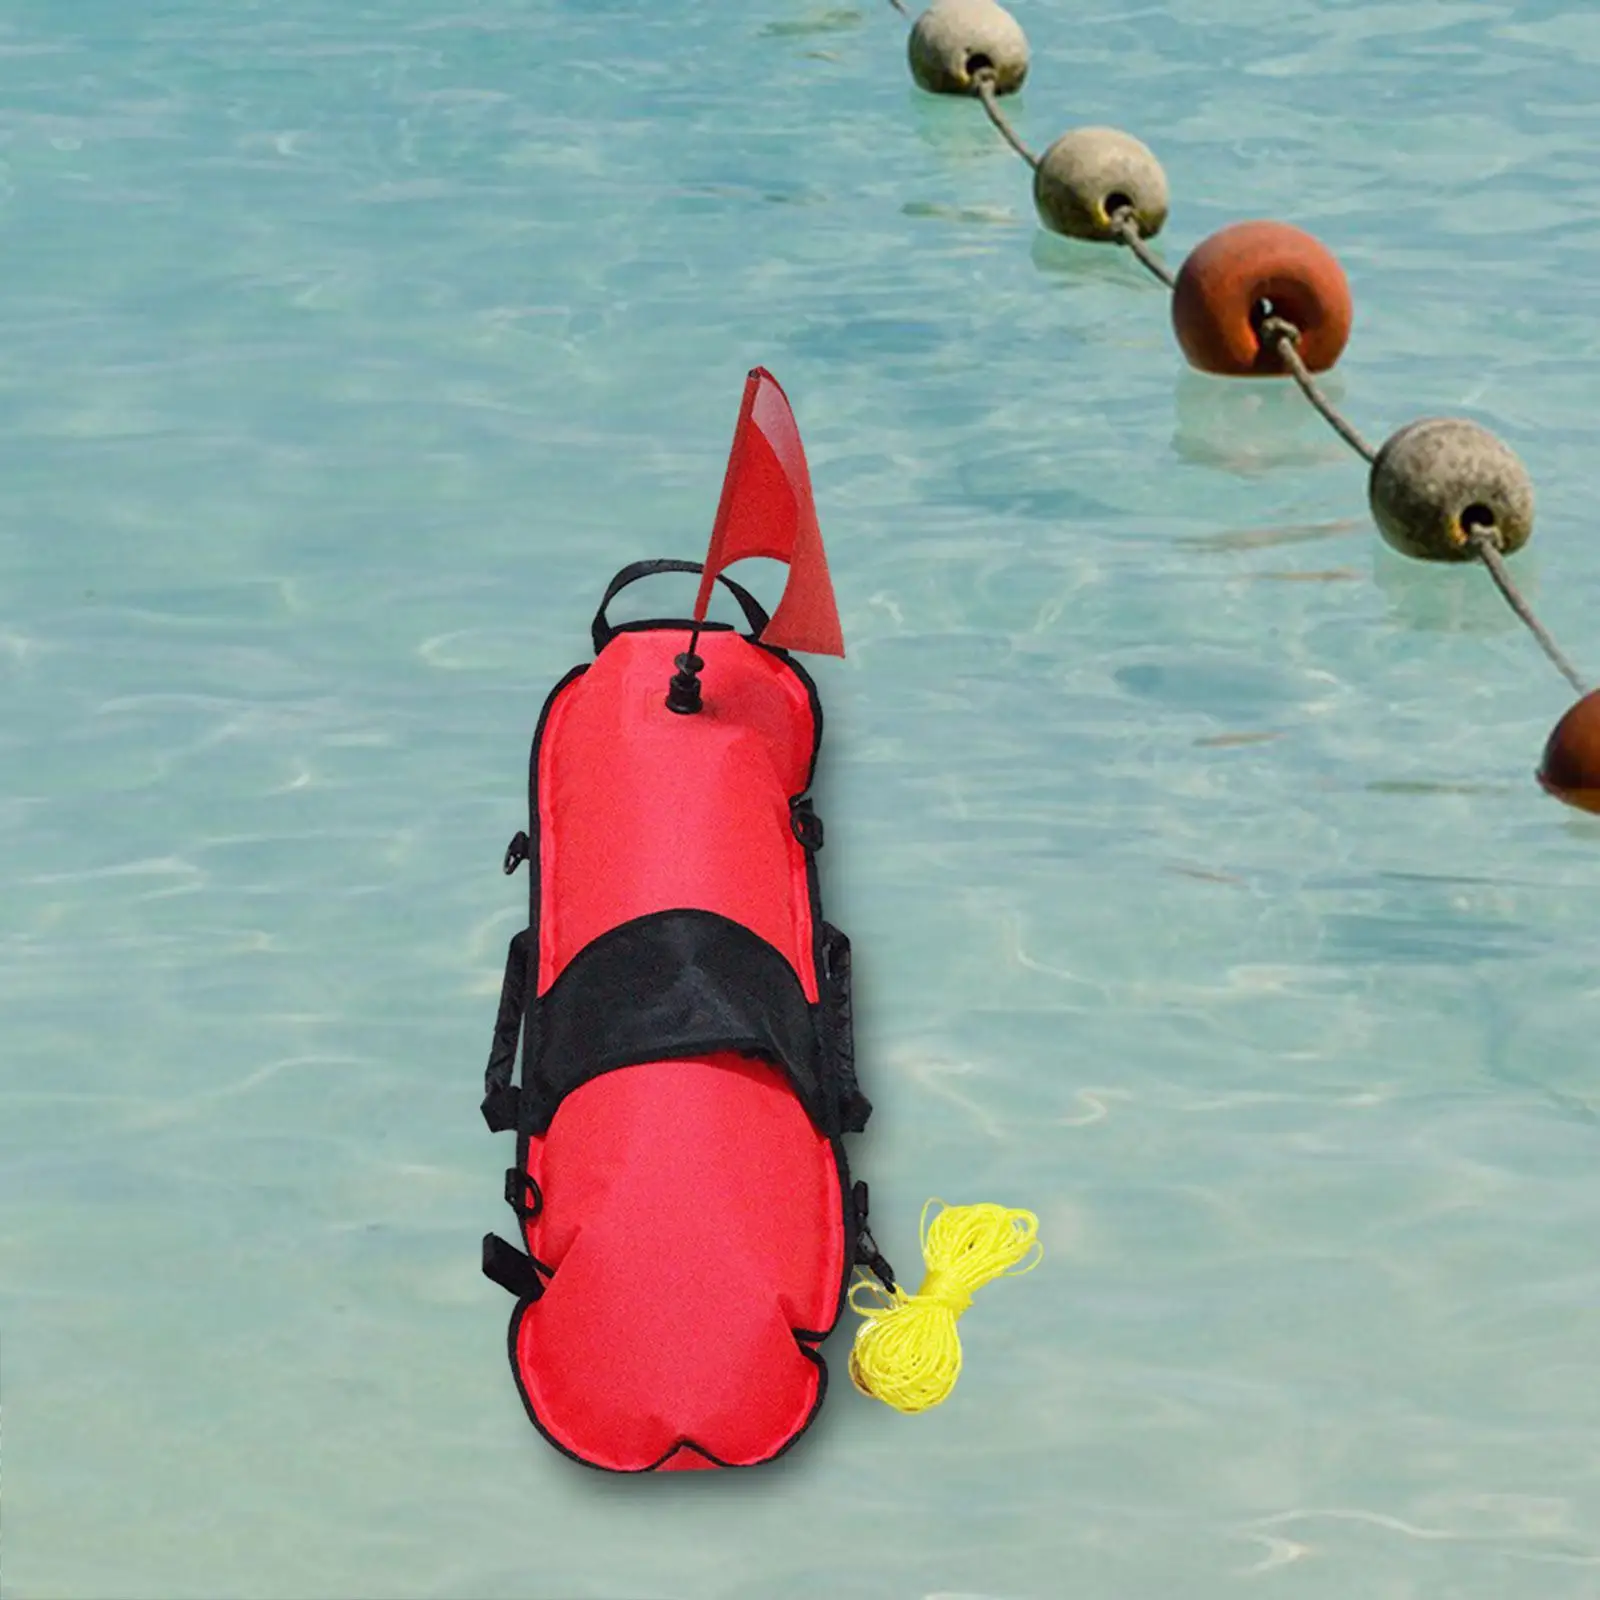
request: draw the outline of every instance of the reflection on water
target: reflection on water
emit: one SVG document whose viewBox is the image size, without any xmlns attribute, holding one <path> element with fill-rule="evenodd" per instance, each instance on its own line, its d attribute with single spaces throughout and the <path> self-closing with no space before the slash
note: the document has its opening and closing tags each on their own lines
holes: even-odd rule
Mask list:
<svg viewBox="0 0 1600 1600">
<path fill-rule="evenodd" d="M 1391 621 L 1418 632 L 1503 635 L 1521 632 L 1523 627 L 1480 563 L 1424 563 L 1408 559 L 1393 550 L 1374 532 L 1371 573 Z M 1540 550 L 1532 543 L 1507 561 L 1515 583 L 1537 611 L 1539 599 Z M 1544 662 L 1531 638 L 1528 649 L 1535 658 L 1530 667 Z"/>
<path fill-rule="evenodd" d="M 1283 468 L 1310 468 L 1349 459 L 1358 469 L 1361 465 L 1289 378 L 1217 378 L 1184 367 L 1174 389 L 1175 428 L 1171 447 L 1182 460 L 1246 477 L 1259 477 Z M 1320 384 L 1332 404 L 1343 407 L 1343 389 L 1336 376 L 1330 375 Z"/>
<path fill-rule="evenodd" d="M 1137 295 L 1144 291 L 1159 299 L 1151 325 L 1160 331 L 1168 313 L 1158 303 L 1168 297 L 1168 289 L 1152 277 L 1126 248 L 1102 242 L 1065 237 L 1038 225 L 1030 250 L 1031 261 L 1042 278 L 1066 289 L 1074 284 L 1115 283 L 1123 293 Z M 1151 317 L 1151 305 L 1133 301 L 1146 317 Z M 1153 247 L 1158 256 L 1163 254 L 1159 238 Z"/>
</svg>

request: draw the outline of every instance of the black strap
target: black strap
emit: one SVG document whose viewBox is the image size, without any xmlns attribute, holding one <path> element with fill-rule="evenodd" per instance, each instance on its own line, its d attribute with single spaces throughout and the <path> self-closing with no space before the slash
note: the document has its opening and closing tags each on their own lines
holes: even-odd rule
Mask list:
<svg viewBox="0 0 1600 1600">
<path fill-rule="evenodd" d="M 893 1293 L 896 1287 L 893 1270 L 879 1249 L 868 1225 L 869 1195 L 868 1186 L 864 1180 L 853 1185 L 852 1200 L 856 1216 L 856 1264 L 864 1266 L 874 1274 L 888 1291 Z"/>
<path fill-rule="evenodd" d="M 821 925 L 821 958 L 819 966 L 820 1029 L 838 1106 L 839 1127 L 843 1133 L 858 1133 L 864 1130 L 872 1113 L 872 1104 L 861 1091 L 856 1071 L 854 1046 L 851 944 L 847 936 L 825 921 Z"/>
<path fill-rule="evenodd" d="M 699 573 L 703 571 L 703 563 L 669 559 L 641 560 L 626 566 L 617 573 L 605 591 L 592 625 L 592 635 L 595 653 L 599 654 L 615 635 L 617 629 L 607 620 L 607 607 L 622 589 L 642 578 L 668 572 Z M 737 582 L 720 573 L 717 580 L 724 584 L 739 602 L 753 636 L 758 638 L 768 625 L 770 618 L 753 596 Z"/>
<path fill-rule="evenodd" d="M 808 1114 L 823 1132 L 835 1132 L 838 1117 L 822 1069 L 817 1026 L 794 966 L 775 946 L 741 923 L 713 911 L 675 907 L 634 918 L 596 937 L 569 962 L 549 990 L 529 1005 L 528 1026 L 537 1049 L 524 1052 L 520 1133 L 542 1136 L 562 1098 L 580 1086 L 613 1069 L 651 1061 L 693 1059 L 710 1052 L 736 1051 L 782 1065 Z"/>
<path fill-rule="evenodd" d="M 554 1276 L 553 1269 L 490 1232 L 482 1238 L 482 1271 L 484 1275 L 520 1300 L 537 1300 L 542 1297 L 546 1286 L 545 1279 Z"/>
<path fill-rule="evenodd" d="M 527 954 L 530 930 L 525 929 L 511 938 L 491 1051 L 485 1073 L 485 1095 L 481 1109 L 490 1130 L 498 1133 L 517 1127 L 521 1095 L 512 1083 L 519 1037 L 523 1026 L 528 968 Z"/>
</svg>

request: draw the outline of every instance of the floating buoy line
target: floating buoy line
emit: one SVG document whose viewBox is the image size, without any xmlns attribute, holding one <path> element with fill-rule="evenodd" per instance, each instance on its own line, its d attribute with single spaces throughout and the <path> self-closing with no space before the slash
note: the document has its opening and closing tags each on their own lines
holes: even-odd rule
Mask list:
<svg viewBox="0 0 1600 1600">
<path fill-rule="evenodd" d="M 1354 309 L 1348 282 L 1335 256 L 1314 236 L 1284 222 L 1255 220 L 1231 224 L 1198 244 L 1174 274 L 1149 246 L 1168 220 L 1169 190 L 1160 162 L 1143 142 L 1114 127 L 1081 127 L 1065 133 L 1039 156 L 1018 136 L 999 101 L 1021 88 L 1029 69 L 1028 40 L 1013 16 L 994 0 L 938 0 L 914 19 L 903 0 L 888 0 L 911 24 L 906 53 L 914 81 L 926 92 L 975 98 L 1006 143 L 1032 169 L 1034 206 L 1044 227 L 1067 237 L 1124 247 L 1170 291 L 1174 333 L 1187 362 L 1198 371 L 1222 377 L 1291 378 L 1330 426 L 1368 466 L 1368 501 L 1376 527 L 1390 547 L 1413 560 L 1447 563 L 1477 562 L 1579 698 L 1550 734 L 1537 775 L 1544 790 L 1580 809 L 1600 814 L 1600 691 L 1591 691 L 1520 592 L 1505 560 L 1527 545 L 1533 530 L 1534 494 L 1530 476 L 1514 452 L 1491 432 L 1465 418 L 1429 417 L 1405 425 L 1375 449 L 1326 396 L 1315 376 L 1334 367 L 1349 338 Z"/>
</svg>

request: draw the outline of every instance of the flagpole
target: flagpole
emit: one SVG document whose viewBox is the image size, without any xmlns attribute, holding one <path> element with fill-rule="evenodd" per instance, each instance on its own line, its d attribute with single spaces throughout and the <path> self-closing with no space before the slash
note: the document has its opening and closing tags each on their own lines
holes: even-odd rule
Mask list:
<svg viewBox="0 0 1600 1600">
<path fill-rule="evenodd" d="M 694 616 L 697 623 L 704 618 L 716 576 L 716 560 L 727 520 L 732 510 L 749 426 L 764 369 L 757 367 L 748 372 L 724 478 L 696 601 Z"/>
<path fill-rule="evenodd" d="M 678 670 L 670 680 L 666 704 L 670 711 L 685 715 L 696 714 L 704 708 L 698 675 L 706 663 L 695 653 L 707 604 L 716 575 L 714 557 L 724 525 L 732 504 L 746 429 L 751 417 L 763 369 L 757 368 L 748 372 L 729 458 L 694 610 L 694 624 L 687 651 L 674 659 Z"/>
</svg>

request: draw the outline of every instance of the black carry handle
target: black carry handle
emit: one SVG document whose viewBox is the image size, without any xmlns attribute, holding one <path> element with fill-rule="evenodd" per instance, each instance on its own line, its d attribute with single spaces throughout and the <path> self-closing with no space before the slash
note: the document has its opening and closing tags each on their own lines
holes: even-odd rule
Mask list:
<svg viewBox="0 0 1600 1600">
<path fill-rule="evenodd" d="M 703 571 L 703 563 L 671 559 L 641 560 L 626 566 L 617 573 L 605 591 L 592 626 L 592 638 L 597 656 L 616 634 L 617 628 L 609 623 L 606 614 L 608 606 L 621 590 L 639 579 L 667 572 L 699 573 Z M 740 605 L 753 636 L 758 637 L 768 626 L 770 619 L 764 609 L 744 587 L 720 573 L 717 579 L 728 588 Z"/>
</svg>

